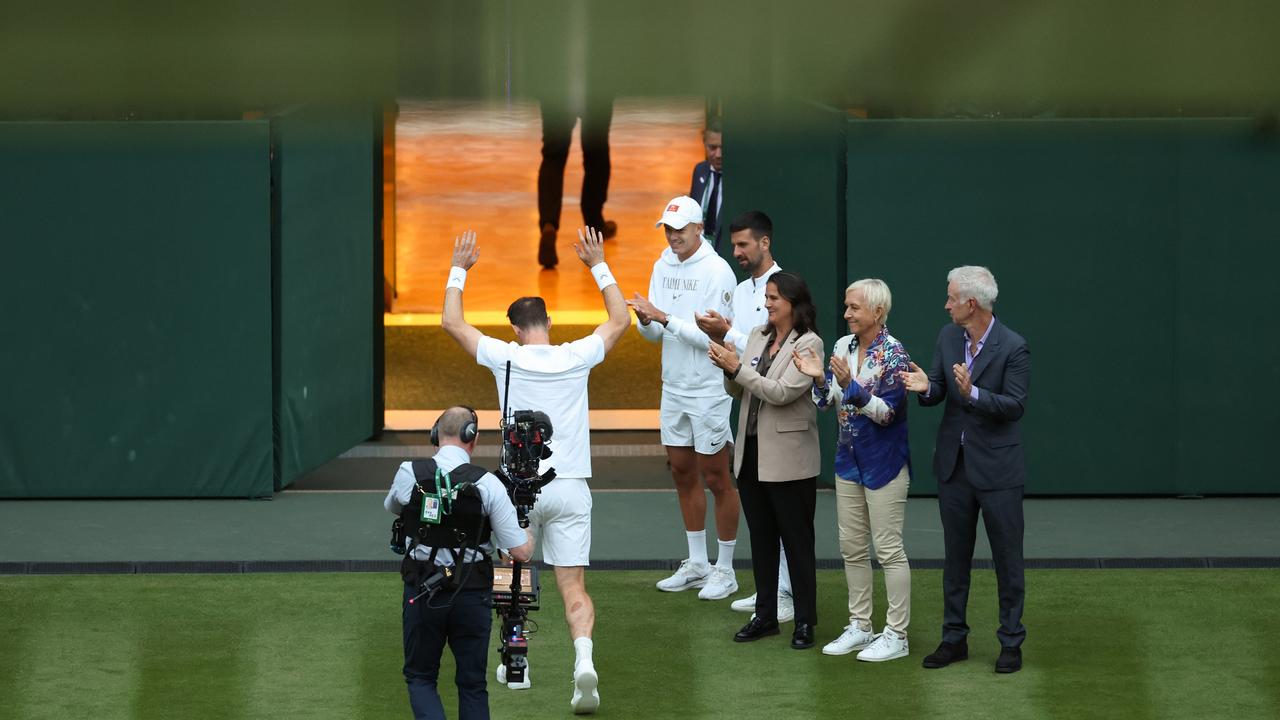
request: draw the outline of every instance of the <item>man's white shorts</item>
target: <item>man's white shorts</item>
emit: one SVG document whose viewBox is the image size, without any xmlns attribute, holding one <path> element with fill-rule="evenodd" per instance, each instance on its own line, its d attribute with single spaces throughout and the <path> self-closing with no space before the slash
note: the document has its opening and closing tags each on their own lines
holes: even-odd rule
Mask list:
<svg viewBox="0 0 1280 720">
<path fill-rule="evenodd" d="M 660 412 L 661 441 L 664 446 L 681 447 L 692 447 L 700 454 L 713 455 L 720 451 L 731 438 L 732 434 L 729 425 L 732 398 L 726 394 L 708 397 L 684 397 L 664 390 L 661 397 Z"/>
<path fill-rule="evenodd" d="M 565 478 L 557 477 L 542 489 L 530 513 L 530 530 L 534 537 L 541 545 L 544 563 L 554 566 L 565 567 L 588 566 L 591 541 L 591 521 L 592 499 L 587 481 L 579 478 Z"/>
</svg>

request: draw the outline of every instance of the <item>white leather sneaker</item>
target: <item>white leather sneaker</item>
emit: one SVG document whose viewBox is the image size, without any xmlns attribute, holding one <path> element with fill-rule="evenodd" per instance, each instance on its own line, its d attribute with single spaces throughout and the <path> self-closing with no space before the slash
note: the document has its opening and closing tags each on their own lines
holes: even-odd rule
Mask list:
<svg viewBox="0 0 1280 720">
<path fill-rule="evenodd" d="M 848 654 L 854 651 L 863 649 L 872 644 L 876 637 L 871 631 L 861 629 L 855 624 L 850 624 L 839 637 L 824 646 L 822 653 L 835 656 Z"/>
<path fill-rule="evenodd" d="M 697 596 L 702 600 L 723 600 L 738 590 L 735 571 L 731 568 L 727 569 L 716 566 L 712 566 L 709 577 Z"/>
<path fill-rule="evenodd" d="M 779 592 L 777 599 L 777 618 L 779 623 L 793 622 L 795 614 L 793 597 L 788 593 Z"/>
<path fill-rule="evenodd" d="M 790 594 L 780 592 L 777 597 L 777 618 L 780 623 L 791 622 L 794 618 L 794 601 Z M 733 611 L 754 613 L 757 595 L 753 593 L 749 596 L 735 601 L 730 606 Z"/>
<path fill-rule="evenodd" d="M 574 691 L 571 701 L 572 710 L 576 714 L 589 714 L 594 713 L 601 703 L 597 688 L 598 684 L 598 676 L 592 664 L 587 664 L 574 669 Z"/>
<path fill-rule="evenodd" d="M 668 592 L 678 592 L 692 588 L 702 588 L 706 583 L 711 571 L 710 567 L 706 565 L 695 565 L 688 559 L 684 559 L 673 575 L 656 583 L 658 589 Z"/>
<path fill-rule="evenodd" d="M 882 662 L 907 656 L 910 652 L 907 638 L 886 627 L 883 632 L 868 646 L 857 655 L 857 660 L 872 662 Z"/>
</svg>

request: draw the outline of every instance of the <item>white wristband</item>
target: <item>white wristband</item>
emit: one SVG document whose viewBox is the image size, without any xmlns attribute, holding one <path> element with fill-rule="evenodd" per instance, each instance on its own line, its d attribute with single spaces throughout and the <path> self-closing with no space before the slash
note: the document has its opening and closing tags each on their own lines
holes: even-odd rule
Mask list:
<svg viewBox="0 0 1280 720">
<path fill-rule="evenodd" d="M 446 285 L 446 289 L 451 288 L 458 288 L 461 292 L 464 288 L 466 279 L 467 271 L 461 267 L 453 266 L 450 271 Z"/>
<path fill-rule="evenodd" d="M 590 270 L 597 283 L 599 289 L 602 291 L 611 285 L 617 284 L 608 267 L 606 262 L 601 262 L 591 267 Z"/>
</svg>

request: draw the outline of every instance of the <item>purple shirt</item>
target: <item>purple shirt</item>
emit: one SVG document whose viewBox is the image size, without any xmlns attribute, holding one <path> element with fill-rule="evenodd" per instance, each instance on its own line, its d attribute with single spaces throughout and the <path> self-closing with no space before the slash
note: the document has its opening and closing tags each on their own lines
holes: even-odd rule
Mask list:
<svg viewBox="0 0 1280 720">
<path fill-rule="evenodd" d="M 978 341 L 978 352 L 971 354 L 971 338 L 967 331 L 964 331 L 964 352 L 966 367 L 971 373 L 974 361 L 985 345 L 995 321 L 994 315 L 982 337 Z M 977 401 L 979 397 L 979 392 L 977 386 L 971 382 L 971 387 L 969 395 L 972 401 Z M 923 397 L 929 397 L 929 389 L 927 388 Z"/>
<path fill-rule="evenodd" d="M 967 330 L 964 333 L 965 343 L 964 348 L 966 368 L 971 372 L 974 361 L 985 345 L 995 321 L 993 317 L 983 335 L 977 342 L 977 352 L 971 352 L 971 338 Z M 971 400 L 975 401 L 979 398 L 979 394 L 977 386 L 971 384 L 970 395 Z"/>
<path fill-rule="evenodd" d="M 971 374 L 974 361 L 977 356 L 981 352 L 995 322 L 994 315 L 982 337 L 977 341 L 977 352 L 971 352 L 971 337 L 966 329 L 964 333 L 964 353 L 966 368 Z M 971 388 L 969 394 L 970 400 L 975 403 L 979 398 L 979 388 L 973 383 L 971 375 Z M 964 433 L 962 430 L 961 439 L 962 447 L 964 443 Z"/>
</svg>

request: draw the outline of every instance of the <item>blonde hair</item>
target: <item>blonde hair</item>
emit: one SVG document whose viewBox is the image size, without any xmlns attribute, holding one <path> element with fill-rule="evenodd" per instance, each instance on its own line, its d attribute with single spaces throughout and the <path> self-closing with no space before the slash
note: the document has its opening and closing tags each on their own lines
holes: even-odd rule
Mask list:
<svg viewBox="0 0 1280 720">
<path fill-rule="evenodd" d="M 866 304 L 872 308 L 878 307 L 883 309 L 883 315 L 878 319 L 881 325 L 887 324 L 892 302 L 891 292 L 888 286 L 884 281 L 874 278 L 864 278 L 851 283 L 846 289 L 846 295 L 850 292 L 856 290 L 862 294 Z"/>
</svg>

